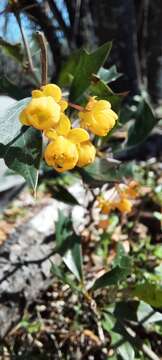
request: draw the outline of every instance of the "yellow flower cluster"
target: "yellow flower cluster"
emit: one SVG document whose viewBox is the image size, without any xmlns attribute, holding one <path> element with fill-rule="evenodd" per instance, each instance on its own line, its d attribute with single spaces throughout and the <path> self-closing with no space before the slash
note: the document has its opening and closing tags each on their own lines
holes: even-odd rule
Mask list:
<svg viewBox="0 0 162 360">
<path fill-rule="evenodd" d="M 108 101 L 104 100 L 99 100 L 98 102 L 95 97 L 91 97 L 83 112 L 78 113 L 81 120 L 81 126 L 84 127 L 88 128 L 91 132 L 99 136 L 106 136 L 108 133 L 114 126 L 118 117 L 116 113 L 111 109 L 111 105 Z"/>
<path fill-rule="evenodd" d="M 132 208 L 133 205 L 132 200 L 136 198 L 138 194 L 138 183 L 134 181 L 132 181 L 127 185 L 123 184 L 117 185 L 113 188 L 107 191 L 105 195 L 98 198 L 99 204 L 100 209 L 103 214 L 108 214 L 113 210 L 117 209 L 122 213 L 127 213 L 131 212 Z"/>
<path fill-rule="evenodd" d="M 32 91 L 32 98 L 30 102 L 20 114 L 20 119 L 21 123 L 27 126 L 31 126 L 44 132 L 45 135 L 50 141 L 45 150 L 44 157 L 47 164 L 59 172 L 63 172 L 72 169 L 76 166 L 83 167 L 93 162 L 96 154 L 96 150 L 90 140 L 89 133 L 83 128 L 86 128 L 95 134 L 101 136 L 105 136 L 112 128 L 115 124 L 117 117 L 116 113 L 111 110 L 111 106 L 108 101 L 102 100 L 97 101 L 94 96 L 91 98 L 85 108 L 81 109 L 79 115 L 81 122 L 81 127 L 77 128 L 71 128 L 71 124 L 70 119 L 66 116 L 64 112 L 68 108 L 68 103 L 62 97 L 61 89 L 55 84 L 47 84 L 49 85 L 42 86 L 40 90 L 36 90 Z"/>
</svg>

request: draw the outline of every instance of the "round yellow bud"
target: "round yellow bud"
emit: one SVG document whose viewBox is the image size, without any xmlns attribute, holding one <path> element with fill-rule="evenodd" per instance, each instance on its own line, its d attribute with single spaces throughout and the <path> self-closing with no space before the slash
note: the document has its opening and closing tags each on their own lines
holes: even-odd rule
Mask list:
<svg viewBox="0 0 162 360">
<path fill-rule="evenodd" d="M 101 213 L 105 214 L 109 214 L 111 211 L 115 209 L 115 206 L 113 202 L 105 199 L 101 197 L 98 198 L 99 204 L 99 206 L 101 210 Z"/>
<path fill-rule="evenodd" d="M 37 97 L 32 99 L 31 101 L 21 113 L 20 116 L 20 121 L 25 125 L 32 126 L 36 128 L 36 129 L 43 130 L 53 127 L 55 127 L 59 121 L 60 117 L 60 107 L 54 100 L 51 96 L 46 96 L 48 97 Z"/>
<path fill-rule="evenodd" d="M 113 128 L 118 117 L 116 113 L 111 109 L 111 105 L 108 101 L 104 100 L 99 100 L 98 102 L 95 98 L 91 98 L 88 103 L 84 111 L 80 112 L 79 114 L 81 121 L 81 126 L 86 127 L 95 134 L 99 136 L 106 136 L 111 129 Z"/>
<path fill-rule="evenodd" d="M 90 141 L 86 141 L 77 145 L 79 157 L 77 164 L 78 167 L 82 167 L 90 164 L 95 161 L 96 150 L 92 143 Z"/>
<path fill-rule="evenodd" d="M 130 200 L 123 198 L 120 199 L 122 200 L 118 201 L 120 202 L 116 204 L 116 206 L 120 212 L 121 211 L 123 213 L 127 213 L 131 212 L 132 208 L 132 204 Z"/>
<path fill-rule="evenodd" d="M 42 93 L 43 91 L 43 96 L 50 96 L 58 103 L 61 99 L 62 93 L 60 87 L 55 84 L 48 84 L 46 85 L 41 87 Z"/>
<path fill-rule="evenodd" d="M 48 144 L 45 150 L 44 156 L 46 161 L 48 165 L 53 167 L 56 171 L 61 172 L 63 172 L 71 169 L 74 168 L 77 163 L 78 159 L 78 155 L 77 146 L 68 139 L 63 136 L 58 136 L 55 141 L 52 142 Z"/>
</svg>

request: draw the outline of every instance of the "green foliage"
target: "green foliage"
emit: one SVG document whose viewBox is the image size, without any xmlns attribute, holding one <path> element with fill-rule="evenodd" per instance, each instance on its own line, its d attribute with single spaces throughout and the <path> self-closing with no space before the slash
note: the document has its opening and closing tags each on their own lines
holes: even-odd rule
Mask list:
<svg viewBox="0 0 162 360">
<path fill-rule="evenodd" d="M 40 132 L 32 128 L 22 127 L 20 122 L 18 118 L 21 111 L 24 105 L 28 103 L 29 99 L 28 98 L 20 101 L 15 105 L 10 108 L 0 119 L 0 137 L 1 141 L 0 146 L 0 157 L 3 158 L 7 166 L 18 174 L 22 175 L 27 182 L 30 187 L 31 186 L 35 192 L 36 188 L 38 179 L 38 171 L 41 159 L 42 153 L 42 137 Z M 10 131 L 7 130 L 10 129 Z"/>
<path fill-rule="evenodd" d="M 42 325 L 41 323 L 37 321 L 38 322 L 34 321 L 36 322 L 31 322 L 26 318 L 25 318 L 19 323 L 19 327 L 25 328 L 28 333 L 30 334 L 34 334 L 38 333 L 41 329 Z"/>
<path fill-rule="evenodd" d="M 78 49 L 80 50 L 76 50 L 69 58 L 68 61 L 64 64 L 62 69 L 59 75 L 59 79 L 58 80 L 59 86 L 65 87 L 66 86 L 70 86 L 74 77 L 79 60 L 82 55 L 82 54 L 84 50 L 82 49 Z"/>
<path fill-rule="evenodd" d="M 53 263 L 52 262 L 51 271 L 52 275 L 56 276 L 59 280 L 60 282 L 64 284 L 68 284 L 72 290 L 77 291 L 79 290 L 73 279 L 69 278 L 71 277 L 67 275 L 64 268 Z"/>
<path fill-rule="evenodd" d="M 137 284 L 134 290 L 133 291 L 133 295 L 137 297 L 138 297 L 138 299 L 145 301 L 145 302 L 154 307 L 162 308 L 162 287 L 161 287 L 155 283 L 144 282 L 140 284 Z"/>
<path fill-rule="evenodd" d="M 105 82 L 94 75 L 93 77 L 93 81 L 92 81 L 88 91 L 91 96 L 97 96 L 98 99 L 102 99 L 106 100 L 110 102 L 113 110 L 117 112 L 119 112 L 123 98 L 123 95 L 121 95 L 115 94 Z"/>
<path fill-rule="evenodd" d="M 106 69 L 102 67 L 101 67 L 97 75 L 101 78 L 100 79 L 106 83 L 108 83 L 116 80 L 123 75 L 120 72 L 119 74 L 115 65 L 114 65 L 109 68 L 110 69 Z"/>
<path fill-rule="evenodd" d="M 83 276 L 82 271 L 82 256 L 81 245 L 80 241 L 81 241 L 80 237 L 76 235 L 72 226 L 72 222 L 70 218 L 66 216 L 65 216 L 60 211 L 58 222 L 57 220 L 56 227 L 56 246 L 58 251 L 62 257 L 62 258 L 64 262 L 71 272 L 75 275 L 79 282 L 80 281 L 81 281 Z"/>
<path fill-rule="evenodd" d="M 50 184 L 46 186 L 55 199 L 71 205 L 79 205 L 79 204 L 76 198 L 70 193 L 66 187 L 59 184 L 54 185 L 50 185 Z"/>
<path fill-rule="evenodd" d="M 19 136 L 9 145 L 5 147 L 4 151 L 3 158 L 7 166 L 15 172 L 23 176 L 29 186 L 35 191 L 37 186 L 38 178 L 38 172 L 41 159 L 42 155 L 42 137 L 41 132 L 33 128 L 23 128 Z"/>
<path fill-rule="evenodd" d="M 132 176 L 136 170 L 133 163 L 131 163 L 121 164 L 115 161 L 111 161 L 111 157 L 109 160 L 100 158 L 96 158 L 95 162 L 92 164 L 84 168 L 78 169 L 79 172 L 83 178 L 84 181 L 91 184 L 97 186 L 98 183 L 112 182 L 119 181 L 123 176 L 128 177 Z"/>
<path fill-rule="evenodd" d="M 2 112 L 0 115 L 0 146 L 3 145 L 10 145 L 8 144 L 13 142 L 16 137 L 20 135 L 22 125 L 21 124 L 19 120 L 19 117 L 20 113 L 30 100 L 30 98 L 26 98 L 18 102 L 14 105 L 10 107 L 7 111 Z M 1 153 L 1 147 L 0 149 L 0 155 Z"/>
<path fill-rule="evenodd" d="M 154 254 L 157 258 L 162 259 L 162 245 L 157 245 L 154 250 Z M 158 220 L 162 221 L 161 220 L 161 217 L 160 219 L 158 215 Z"/>
<path fill-rule="evenodd" d="M 8 78 L 4 76 L 3 78 L 0 78 L 0 93 L 7 95 L 17 100 L 18 100 L 22 99 L 28 95 L 26 91 L 16 85 L 12 82 Z"/>
<path fill-rule="evenodd" d="M 150 306 L 144 302 L 132 301 L 126 301 L 125 301 L 110 305 L 104 309 L 102 316 L 102 325 L 105 331 L 107 331 L 111 337 L 111 345 L 115 352 L 117 359 L 119 354 L 123 360 L 128 359 L 135 359 L 139 356 L 141 360 L 141 351 L 143 347 L 143 342 L 134 330 L 138 324 L 139 325 L 144 328 L 149 328 L 147 327 L 156 323 L 161 323 L 162 319 L 162 315 L 158 312 L 157 312 Z M 131 324 L 135 324 L 132 329 Z"/>
<path fill-rule="evenodd" d="M 78 100 L 85 91 L 86 91 L 90 84 L 92 80 L 92 74 L 96 74 L 106 59 L 110 51 L 112 46 L 111 42 L 108 42 L 103 45 L 96 50 L 92 53 L 89 54 L 87 51 L 83 50 L 80 55 L 78 65 L 77 65 L 73 80 L 71 85 L 69 98 L 71 99 L 69 100 L 74 102 Z"/>
<path fill-rule="evenodd" d="M 24 55 L 23 56 L 23 52 L 22 49 L 21 44 L 13 44 L 9 42 L 8 42 L 1 37 L 0 38 L 0 49 L 1 47 L 3 51 L 8 55 L 16 60 L 17 62 L 22 64 Z"/>
<path fill-rule="evenodd" d="M 131 272 L 132 263 L 131 258 L 125 255 L 124 249 L 120 244 L 117 249 L 117 253 L 113 266 L 114 266 L 113 269 L 107 272 L 96 280 L 92 288 L 94 290 L 95 290 L 112 285 L 116 285 L 118 284 L 127 278 L 127 277 Z"/>
<path fill-rule="evenodd" d="M 141 98 L 138 104 L 135 111 L 128 110 L 128 119 L 126 120 L 134 119 L 134 124 L 129 128 L 128 135 L 128 139 L 126 145 L 127 147 L 131 147 L 136 146 L 144 141 L 157 123 L 158 121 L 153 113 L 152 109 L 146 101 L 145 99 Z M 123 114 L 122 115 L 124 118 Z"/>
</svg>

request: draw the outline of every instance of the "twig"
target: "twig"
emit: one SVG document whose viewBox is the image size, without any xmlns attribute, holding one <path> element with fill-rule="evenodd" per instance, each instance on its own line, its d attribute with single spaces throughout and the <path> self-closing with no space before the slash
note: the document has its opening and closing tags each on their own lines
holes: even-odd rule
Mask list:
<svg viewBox="0 0 162 360">
<path fill-rule="evenodd" d="M 97 305 L 95 301 L 88 292 L 83 292 L 83 293 L 85 297 L 85 299 L 86 299 L 90 306 L 91 311 L 92 311 L 95 316 L 96 323 L 98 330 L 98 336 L 101 342 L 101 344 L 105 344 L 105 338 L 103 330 L 101 323 L 101 317 L 99 311 L 98 313 Z"/>
<path fill-rule="evenodd" d="M 14 15 L 15 15 L 17 22 L 18 23 L 22 38 L 24 46 L 25 49 L 28 62 L 29 69 L 35 80 L 38 85 L 38 79 L 35 73 L 35 71 L 33 63 L 31 54 L 28 42 L 23 28 L 21 23 L 21 19 L 19 13 L 15 11 Z"/>
<path fill-rule="evenodd" d="M 76 110 L 84 112 L 82 111 L 84 111 L 84 107 L 81 106 L 77 104 L 74 104 L 70 102 L 68 102 L 68 105 L 72 108 L 76 109 Z"/>
<path fill-rule="evenodd" d="M 39 31 L 36 32 L 39 43 L 41 51 L 41 59 L 42 75 L 42 80 L 41 82 L 42 86 L 47 84 L 48 72 L 48 65 L 47 52 L 47 48 L 46 41 L 45 37 L 43 33 Z"/>
<path fill-rule="evenodd" d="M 160 360 L 160 358 L 153 352 L 151 348 L 150 348 L 145 344 L 141 341 L 142 340 L 138 338 L 136 333 L 135 332 L 131 327 L 125 326 L 125 329 L 130 336 L 135 340 L 136 344 L 140 346 L 141 348 L 141 349 L 146 356 L 147 354 L 147 357 L 151 360 Z"/>
</svg>

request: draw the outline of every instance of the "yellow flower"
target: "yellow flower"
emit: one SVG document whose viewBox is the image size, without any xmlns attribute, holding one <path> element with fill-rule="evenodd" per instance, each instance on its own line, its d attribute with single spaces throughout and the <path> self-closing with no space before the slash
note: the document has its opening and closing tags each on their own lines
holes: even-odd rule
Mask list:
<svg viewBox="0 0 162 360">
<path fill-rule="evenodd" d="M 49 143 L 45 150 L 44 156 L 46 161 L 49 166 L 51 166 L 59 172 L 63 172 L 71 169 L 74 168 L 78 160 L 78 153 L 76 145 L 73 143 L 68 139 L 63 136 L 58 136 L 55 141 L 53 141 Z"/>
<path fill-rule="evenodd" d="M 116 206 L 118 209 L 119 210 L 123 213 L 127 213 L 131 212 L 132 208 L 132 202 L 129 200 L 125 198 L 121 198 L 121 199 L 116 205 Z"/>
<path fill-rule="evenodd" d="M 96 100 L 95 97 L 91 97 L 89 101 L 84 110 L 79 113 L 79 116 L 81 120 L 81 126 L 87 128 L 95 134 L 99 136 L 103 136 L 107 135 L 109 131 L 113 128 L 118 117 L 116 113 L 111 109 L 111 105 L 108 101 L 104 100 Z"/>
<path fill-rule="evenodd" d="M 100 196 L 98 199 L 100 208 L 102 213 L 104 214 L 108 214 L 113 210 L 117 209 L 121 212 L 124 213 L 128 213 L 132 210 L 133 202 L 132 204 L 132 199 L 138 195 L 134 191 L 134 187 L 138 185 L 136 184 L 138 183 L 132 182 L 128 185 L 122 184 L 117 185 L 109 190 L 103 195 L 105 196 Z"/>
<path fill-rule="evenodd" d="M 128 184 L 126 189 L 125 192 L 127 195 L 129 197 L 133 199 L 137 197 L 139 192 L 139 186 L 138 182 L 137 182 L 133 180 L 134 181 L 132 181 Z"/>
<path fill-rule="evenodd" d="M 48 84 L 44 86 L 42 86 L 40 90 L 36 90 L 32 91 L 32 98 L 36 98 L 46 96 L 51 96 L 55 101 L 55 102 L 59 104 L 61 109 L 61 112 L 65 111 L 68 106 L 68 102 L 63 99 L 62 98 L 62 93 L 60 87 L 55 84 Z"/>
<path fill-rule="evenodd" d="M 25 125 L 30 126 L 30 125 L 36 128 L 36 129 L 43 130 L 51 127 L 55 127 L 59 121 L 60 117 L 60 107 L 51 96 L 43 97 L 45 96 L 41 97 L 37 97 L 33 98 L 23 111 L 21 112 L 20 117 L 20 121 Z"/>
<path fill-rule="evenodd" d="M 94 160 L 95 152 L 95 147 L 93 151 L 92 149 L 93 145 L 89 142 L 89 135 L 85 129 L 77 128 L 71 129 L 71 125 L 70 121 L 66 115 L 62 114 L 59 122 L 55 129 L 49 129 L 45 131 L 45 135 L 52 141 L 47 147 L 44 155 L 46 161 L 48 165 L 53 167 L 59 172 L 63 172 L 69 170 L 73 168 L 77 165 L 79 166 L 83 166 L 83 163 L 87 164 Z M 90 154 L 87 157 L 87 147 Z"/>
<path fill-rule="evenodd" d="M 105 200 L 104 198 L 100 197 L 98 199 L 99 203 L 99 207 L 100 207 L 102 213 L 105 214 L 109 214 L 111 210 L 112 211 L 114 208 L 115 210 L 115 207 L 112 201 Z"/>
<path fill-rule="evenodd" d="M 82 167 L 90 164 L 95 161 L 96 150 L 92 143 L 88 140 L 84 142 L 83 142 L 78 145 L 78 152 L 79 156 L 77 164 L 78 167 Z"/>
</svg>

